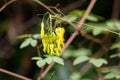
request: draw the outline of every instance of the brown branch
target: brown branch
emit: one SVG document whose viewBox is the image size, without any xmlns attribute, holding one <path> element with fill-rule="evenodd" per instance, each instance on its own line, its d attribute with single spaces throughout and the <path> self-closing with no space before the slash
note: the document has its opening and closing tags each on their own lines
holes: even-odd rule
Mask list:
<svg viewBox="0 0 120 80">
<path fill-rule="evenodd" d="M 22 80 L 32 80 L 32 79 L 25 77 L 15 73 L 8 71 L 4 69 L 0 68 L 0 72 L 3 73 L 13 76 Z"/>
<path fill-rule="evenodd" d="M 63 48 L 62 52 L 66 49 L 77 35 L 78 35 L 79 31 L 81 31 L 81 28 L 86 19 L 88 15 L 92 9 L 96 1 L 97 0 L 91 0 L 91 1 L 85 13 L 80 21 L 78 25 L 78 29 L 76 29 L 76 30 L 67 41 L 64 47 Z M 42 74 L 42 77 L 44 77 L 50 69 L 51 69 L 55 62 L 52 62 L 45 70 Z"/>
<path fill-rule="evenodd" d="M 53 66 L 55 63 L 56 62 L 52 62 L 45 70 L 41 75 L 41 78 L 43 78 Z"/>
<path fill-rule="evenodd" d="M 81 31 L 82 26 L 86 19 L 88 15 L 92 9 L 96 1 L 97 0 L 91 0 L 91 1 L 85 13 L 82 18 L 79 22 L 78 27 L 76 30 L 67 41 L 64 47 L 63 46 L 63 51 L 66 49 L 76 36 L 78 35 L 79 31 Z"/>
<path fill-rule="evenodd" d="M 86 19 L 93 7 L 96 1 L 97 0 L 91 0 L 91 1 L 85 13 L 80 21 L 78 25 L 79 30 L 80 29 L 84 23 Z"/>
<path fill-rule="evenodd" d="M 86 19 L 93 7 L 96 1 L 97 0 L 91 0 L 91 1 L 85 13 L 82 18 L 79 22 L 78 26 L 76 30 L 67 41 L 63 49 L 63 51 L 66 49 L 76 36 L 78 35 L 79 31 L 81 31 L 82 26 Z"/>
<path fill-rule="evenodd" d="M 120 0 L 113 0 L 114 3 L 113 4 L 112 14 L 111 18 L 114 19 L 118 19 L 120 14 Z"/>
<path fill-rule="evenodd" d="M 17 0 L 11 0 L 5 4 L 0 8 L 0 12 L 6 8 L 7 6 L 16 1 Z"/>
<path fill-rule="evenodd" d="M 102 41 L 99 39 L 92 36 L 88 34 L 83 31 L 81 31 L 81 35 L 87 39 L 91 40 L 97 43 L 102 45 Z"/>
</svg>

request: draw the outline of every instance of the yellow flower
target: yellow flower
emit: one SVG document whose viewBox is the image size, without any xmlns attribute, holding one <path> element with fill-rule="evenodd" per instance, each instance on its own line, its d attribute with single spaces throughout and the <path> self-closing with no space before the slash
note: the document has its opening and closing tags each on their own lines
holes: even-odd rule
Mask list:
<svg viewBox="0 0 120 80">
<path fill-rule="evenodd" d="M 44 32 L 44 24 L 45 23 L 41 22 L 41 39 L 43 37 L 45 33 Z"/>
<path fill-rule="evenodd" d="M 50 54 L 48 55 L 55 56 L 53 55 L 58 56 L 60 56 L 61 51 L 62 53 L 62 48 L 64 45 L 64 35 L 65 31 L 64 28 L 61 28 L 59 27 L 55 29 L 55 33 L 54 31 L 46 32 L 46 33 L 45 35 L 44 28 L 44 24 L 42 21 L 41 26 L 41 34 L 40 34 L 42 39 L 43 49 L 44 52 Z"/>
<path fill-rule="evenodd" d="M 47 39 L 48 36 L 46 34 L 42 36 L 42 42 L 43 46 L 43 50 L 45 53 L 48 45 L 48 40 L 47 42 L 48 38 Z"/>
<path fill-rule="evenodd" d="M 54 55 L 54 44 L 50 44 L 50 55 Z"/>
<path fill-rule="evenodd" d="M 60 53 L 57 47 L 56 49 L 56 56 L 60 56 Z"/>
<path fill-rule="evenodd" d="M 61 41 L 64 41 L 64 35 L 65 31 L 64 28 L 61 28 L 59 27 L 55 29 L 55 32 L 57 36 L 58 36 Z"/>
</svg>

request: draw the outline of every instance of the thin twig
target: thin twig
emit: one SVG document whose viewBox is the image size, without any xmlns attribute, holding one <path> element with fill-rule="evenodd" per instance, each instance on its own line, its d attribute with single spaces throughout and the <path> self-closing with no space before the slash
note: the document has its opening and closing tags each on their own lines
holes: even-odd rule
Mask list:
<svg viewBox="0 0 120 80">
<path fill-rule="evenodd" d="M 36 46 L 37 52 L 39 57 L 41 57 L 40 50 L 39 51 L 39 46 L 38 45 Z"/>
<path fill-rule="evenodd" d="M 52 75 L 51 75 L 49 80 L 52 80 L 55 73 L 55 71 L 53 71 Z"/>
<path fill-rule="evenodd" d="M 16 1 L 17 0 L 11 0 L 5 4 L 0 8 L 0 12 L 6 8 L 7 6 Z"/>
<path fill-rule="evenodd" d="M 0 68 L 0 72 L 3 73 L 13 76 L 22 80 L 33 80 L 31 79 L 18 74 L 8 71 L 4 69 Z"/>
<path fill-rule="evenodd" d="M 56 13 L 51 9 L 43 3 L 41 1 L 37 0 L 32 0 L 35 2 L 39 4 L 45 8 L 54 15 L 56 15 Z"/>
<path fill-rule="evenodd" d="M 110 32 L 119 36 L 120 34 L 120 33 L 114 31 L 106 28 L 100 27 L 96 27 L 91 25 L 85 24 L 83 24 L 89 27 L 99 29 Z"/>
<path fill-rule="evenodd" d="M 83 31 L 81 31 L 81 35 L 86 38 L 86 39 L 91 40 L 99 44 L 102 44 L 102 41 L 101 40 L 90 35 Z"/>
<path fill-rule="evenodd" d="M 76 29 L 78 28 L 75 26 L 78 26 L 73 23 L 68 21 L 63 18 L 56 16 L 51 16 L 54 18 L 60 20 L 69 24 L 75 28 Z"/>
<path fill-rule="evenodd" d="M 37 80 L 42 80 L 43 76 L 42 78 L 42 75 L 41 75 L 44 70 L 44 65 L 42 68 L 41 66 L 40 73 L 40 74 Z"/>
<path fill-rule="evenodd" d="M 68 47 L 73 40 L 78 34 L 81 29 L 82 26 L 86 19 L 88 15 L 92 9 L 96 1 L 97 0 L 91 0 L 91 1 L 85 13 L 80 21 L 78 25 L 78 29 L 76 29 L 76 30 L 67 41 L 64 47 L 63 48 L 62 52 Z M 52 67 L 54 64 L 54 62 L 52 62 L 45 70 L 42 74 L 42 76 L 43 78 Z"/>
</svg>

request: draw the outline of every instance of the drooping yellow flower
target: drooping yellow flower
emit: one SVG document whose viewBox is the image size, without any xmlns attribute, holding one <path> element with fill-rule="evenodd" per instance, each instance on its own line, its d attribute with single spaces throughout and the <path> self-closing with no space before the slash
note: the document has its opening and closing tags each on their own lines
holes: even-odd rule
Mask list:
<svg viewBox="0 0 120 80">
<path fill-rule="evenodd" d="M 42 39 L 43 49 L 44 52 L 50 54 L 48 55 L 56 56 L 60 56 L 61 50 L 62 52 L 62 48 L 64 45 L 64 35 L 65 31 L 64 28 L 61 28 L 59 27 L 55 29 L 55 33 L 53 30 L 49 32 L 46 32 L 45 34 L 44 29 L 44 24 L 42 21 L 41 26 L 41 33 L 40 34 Z"/>
<path fill-rule="evenodd" d="M 58 36 L 61 41 L 64 41 L 64 35 L 65 31 L 64 28 L 59 27 L 55 29 L 55 32 L 57 36 Z"/>
<path fill-rule="evenodd" d="M 44 30 L 44 24 L 45 23 L 41 22 L 41 34 L 40 34 L 42 39 L 42 37 L 43 37 L 45 33 Z"/>
<path fill-rule="evenodd" d="M 54 55 L 54 44 L 50 44 L 50 55 Z"/>
<path fill-rule="evenodd" d="M 42 36 L 45 38 L 42 38 L 43 50 L 45 53 L 48 45 L 47 36 L 47 35 Z"/>
</svg>

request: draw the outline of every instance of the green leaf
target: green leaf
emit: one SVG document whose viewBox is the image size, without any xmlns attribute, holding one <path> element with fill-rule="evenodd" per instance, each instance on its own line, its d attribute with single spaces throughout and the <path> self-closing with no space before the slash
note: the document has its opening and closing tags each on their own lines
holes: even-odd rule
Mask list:
<svg viewBox="0 0 120 80">
<path fill-rule="evenodd" d="M 90 13 L 87 18 L 87 20 L 94 22 L 98 22 L 100 20 L 104 20 L 104 18 L 100 16 L 96 15 L 92 13 Z"/>
<path fill-rule="evenodd" d="M 36 63 L 38 67 L 43 67 L 46 63 L 46 61 L 44 60 L 38 60 Z"/>
<path fill-rule="evenodd" d="M 94 66 L 99 67 L 100 67 L 104 64 L 107 64 L 107 61 L 105 59 L 99 58 L 100 59 L 91 58 L 89 61 L 90 64 L 91 62 Z"/>
<path fill-rule="evenodd" d="M 67 15 L 62 18 L 70 22 L 74 22 L 78 17 L 74 15 Z"/>
<path fill-rule="evenodd" d="M 110 58 L 112 58 L 119 57 L 120 59 L 120 53 L 116 53 L 110 56 Z"/>
<path fill-rule="evenodd" d="M 75 57 L 82 56 L 86 56 L 91 54 L 91 50 L 86 48 L 82 48 L 80 49 L 72 50 L 72 55 Z M 73 55 L 73 53 L 74 53 L 74 54 Z"/>
<path fill-rule="evenodd" d="M 84 24 L 84 27 L 85 31 L 90 32 L 92 32 L 93 36 L 94 35 L 104 34 L 108 29 L 105 27 L 109 27 L 104 23 L 96 23 L 86 22 L 88 23 Z"/>
<path fill-rule="evenodd" d="M 80 80 L 81 76 L 79 72 L 76 72 L 72 73 L 70 77 L 71 79 L 69 80 Z"/>
<path fill-rule="evenodd" d="M 64 62 L 62 58 L 54 56 L 53 59 L 56 63 L 63 65 L 64 65 Z"/>
<path fill-rule="evenodd" d="M 83 48 L 79 49 L 75 49 L 73 50 L 69 49 L 65 50 L 63 55 L 61 55 L 65 58 L 74 57 L 82 56 L 86 56 L 91 54 L 91 50 L 86 48 Z M 74 53 L 74 54 L 73 55 L 73 53 Z"/>
<path fill-rule="evenodd" d="M 104 20 L 104 18 L 94 14 L 90 13 L 87 18 L 87 20 L 94 22 L 98 22 L 100 20 Z M 69 11 L 69 15 L 70 15 L 81 16 L 79 17 L 83 16 L 84 12 L 85 14 L 85 10 L 76 10 L 78 9 L 74 10 L 70 12 Z"/>
<path fill-rule="evenodd" d="M 16 38 L 19 39 L 27 38 L 31 37 L 31 34 L 23 34 L 25 35 L 20 35 Z"/>
<path fill-rule="evenodd" d="M 32 47 L 35 47 L 37 44 L 37 40 L 33 39 L 32 39 L 30 44 L 31 44 Z"/>
<path fill-rule="evenodd" d="M 120 32 L 120 21 L 116 20 L 110 20 L 106 22 L 106 24 L 110 30 L 112 30 Z"/>
<path fill-rule="evenodd" d="M 112 50 L 118 48 L 120 48 L 120 42 L 116 42 L 118 43 L 113 43 L 110 49 Z"/>
<path fill-rule="evenodd" d="M 38 39 L 40 39 L 40 34 L 35 34 L 34 33 L 33 38 Z"/>
<path fill-rule="evenodd" d="M 66 49 L 64 52 L 63 56 L 62 54 L 63 58 L 68 58 L 72 56 L 72 51 L 70 49 Z"/>
<path fill-rule="evenodd" d="M 116 21 L 115 25 L 118 31 L 120 32 L 120 21 Z"/>
<path fill-rule="evenodd" d="M 92 80 L 94 79 L 86 78 L 84 78 L 82 79 L 79 80 Z"/>
<path fill-rule="evenodd" d="M 78 58 L 74 60 L 73 65 L 77 65 L 78 64 L 86 61 L 89 60 L 89 57 L 85 56 L 82 56 L 78 57 Z"/>
<path fill-rule="evenodd" d="M 94 28 L 93 31 L 93 35 L 96 36 L 100 34 L 105 30 L 102 29 Z"/>
<path fill-rule="evenodd" d="M 73 10 L 68 13 L 70 15 L 72 15 L 83 16 L 83 15 L 85 11 L 76 9 L 77 10 Z"/>
<path fill-rule="evenodd" d="M 107 79 L 111 79 L 115 77 L 115 74 L 111 73 L 107 73 L 109 74 L 105 75 L 106 80 Z"/>
<path fill-rule="evenodd" d="M 24 40 L 20 46 L 21 49 L 28 46 L 30 43 L 32 39 L 30 38 L 26 39 L 25 42 Z"/>
<path fill-rule="evenodd" d="M 98 71 L 104 73 L 108 73 L 112 71 L 108 68 L 98 68 Z"/>
<path fill-rule="evenodd" d="M 46 64 L 50 64 L 53 60 L 52 57 L 49 57 L 45 58 L 45 61 L 48 63 Z"/>
<path fill-rule="evenodd" d="M 120 79 L 120 73 L 116 73 L 118 74 L 115 74 L 115 78 L 118 79 Z"/>
<path fill-rule="evenodd" d="M 87 20 L 95 22 L 98 22 L 100 20 L 98 18 L 91 14 L 89 16 L 88 14 Z"/>
<path fill-rule="evenodd" d="M 40 57 L 32 57 L 31 60 L 42 60 L 42 58 Z"/>
</svg>

